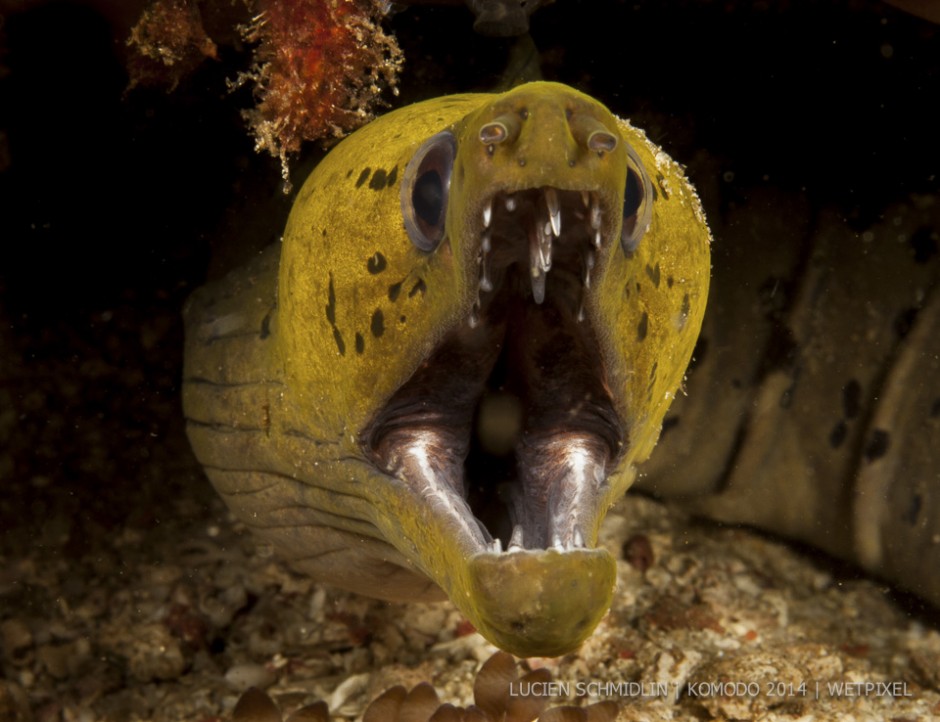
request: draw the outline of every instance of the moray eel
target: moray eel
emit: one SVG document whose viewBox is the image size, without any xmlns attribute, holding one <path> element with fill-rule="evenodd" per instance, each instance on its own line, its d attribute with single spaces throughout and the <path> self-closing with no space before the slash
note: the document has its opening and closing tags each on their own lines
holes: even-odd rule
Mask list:
<svg viewBox="0 0 940 722">
<path fill-rule="evenodd" d="M 187 305 L 183 401 L 191 443 L 212 482 L 237 516 L 299 569 L 336 586 L 391 600 L 450 598 L 487 640 L 519 656 L 558 655 L 573 649 L 591 633 L 610 604 L 616 574 L 613 556 L 597 544 L 599 526 L 608 508 L 622 496 L 659 437 L 663 417 L 682 380 L 702 322 L 710 277 L 709 233 L 697 196 L 679 167 L 639 131 L 572 87 L 540 81 L 498 95 L 470 94 L 439 98 L 390 112 L 343 140 L 314 170 L 296 197 L 282 241 L 247 267 L 196 292 Z"/>
</svg>

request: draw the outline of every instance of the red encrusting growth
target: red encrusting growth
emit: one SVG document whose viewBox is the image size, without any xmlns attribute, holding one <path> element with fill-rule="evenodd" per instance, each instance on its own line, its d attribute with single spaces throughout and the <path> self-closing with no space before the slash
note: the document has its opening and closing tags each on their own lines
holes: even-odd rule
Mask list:
<svg viewBox="0 0 940 722">
<path fill-rule="evenodd" d="M 203 26 L 203 14 L 211 14 L 216 30 L 227 36 L 225 28 L 238 28 L 243 39 L 255 45 L 251 69 L 239 74 L 233 85 L 254 82 L 257 106 L 244 112 L 259 150 L 265 150 L 281 160 L 283 177 L 287 180 L 287 156 L 298 151 L 305 140 L 333 141 L 372 119 L 371 110 L 387 87 L 397 93 L 397 77 L 404 58 L 396 40 L 381 29 L 379 22 L 388 10 L 383 0 L 243 0 L 243 4 L 227 0 L 151 0 L 130 34 L 128 67 L 132 85 L 162 83 L 175 86 L 183 76 L 192 71 L 205 57 L 217 57 L 216 45 Z M 254 17 L 245 24 L 245 9 Z"/>
<path fill-rule="evenodd" d="M 266 150 L 281 159 L 285 181 L 287 177 L 287 155 L 298 151 L 303 140 L 338 138 L 372 119 L 370 109 L 379 99 L 384 88 L 389 87 L 396 93 L 397 75 L 402 63 L 402 54 L 394 38 L 384 33 L 377 23 L 384 11 L 379 0 L 256 0 L 257 15 L 245 30 L 245 39 L 258 43 L 253 70 L 241 78 L 255 80 L 258 105 L 245 113 L 256 139 L 256 150 Z"/>
</svg>

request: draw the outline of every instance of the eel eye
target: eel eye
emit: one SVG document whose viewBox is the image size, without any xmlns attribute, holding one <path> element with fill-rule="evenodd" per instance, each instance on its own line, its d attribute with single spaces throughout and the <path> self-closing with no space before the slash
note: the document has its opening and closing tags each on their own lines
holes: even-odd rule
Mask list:
<svg viewBox="0 0 940 722">
<path fill-rule="evenodd" d="M 641 239 L 648 229 L 652 219 L 653 191 L 651 181 L 635 151 L 627 145 L 628 161 L 628 171 L 624 195 L 623 218 L 621 237 L 621 244 L 625 253 L 631 253 L 635 251 Z"/>
<path fill-rule="evenodd" d="M 443 238 L 447 204 L 454 160 L 456 153 L 456 138 L 450 131 L 444 131 L 433 136 L 420 146 L 406 167 L 403 178 L 400 200 L 404 224 L 410 239 L 417 248 L 426 252 L 433 251 Z"/>
</svg>

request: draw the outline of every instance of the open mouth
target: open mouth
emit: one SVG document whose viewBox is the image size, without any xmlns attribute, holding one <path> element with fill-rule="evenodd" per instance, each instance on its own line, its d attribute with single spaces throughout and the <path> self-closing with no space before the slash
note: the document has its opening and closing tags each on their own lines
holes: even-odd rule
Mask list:
<svg viewBox="0 0 940 722">
<path fill-rule="evenodd" d="M 613 241 L 603 236 L 613 209 L 604 207 L 600 192 L 539 187 L 512 192 L 498 191 L 483 203 L 478 225 L 476 298 L 469 311 L 365 428 L 360 441 L 377 468 L 409 485 L 472 553 L 503 553 L 550 549 L 568 551 L 591 546 L 609 469 L 617 463 L 627 431 L 613 406 L 597 337 L 588 309 L 595 266 Z M 433 188 L 424 221 L 439 221 L 445 208 L 435 206 Z M 637 204 L 627 203 L 627 221 L 635 222 Z"/>
</svg>

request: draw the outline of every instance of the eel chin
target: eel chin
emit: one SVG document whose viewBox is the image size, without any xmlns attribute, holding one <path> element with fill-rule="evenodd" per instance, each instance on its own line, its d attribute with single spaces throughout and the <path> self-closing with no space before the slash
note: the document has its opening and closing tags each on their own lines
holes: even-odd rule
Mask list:
<svg viewBox="0 0 940 722">
<path fill-rule="evenodd" d="M 445 590 L 486 636 L 507 650 L 522 655 L 556 655 L 571 650 L 587 637 L 610 605 L 616 563 L 606 550 L 593 548 L 607 501 L 607 477 L 620 458 L 627 432 L 612 403 L 596 332 L 590 323 L 591 279 L 596 259 L 619 248 L 620 239 L 603 238 L 602 229 L 614 227 L 598 193 L 545 187 L 496 193 L 483 203 L 477 245 L 477 287 L 467 313 L 365 428 L 359 441 L 378 471 L 423 507 L 423 530 L 397 532 L 406 553 Z"/>
</svg>

